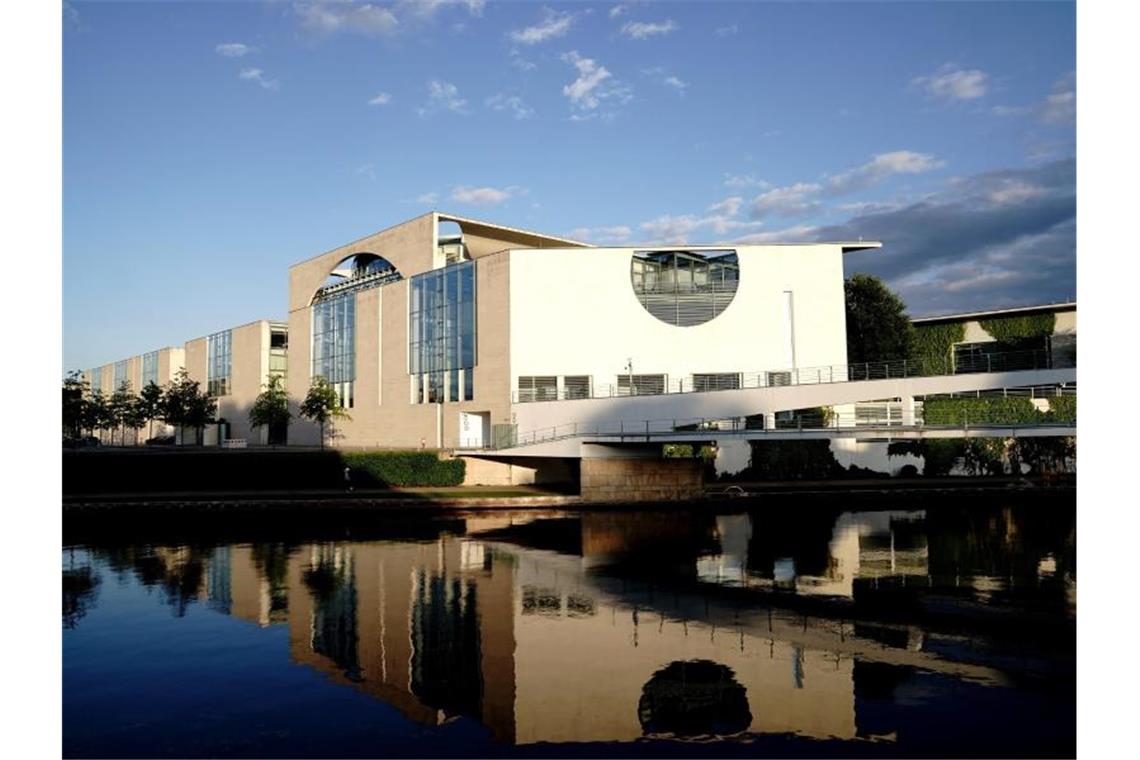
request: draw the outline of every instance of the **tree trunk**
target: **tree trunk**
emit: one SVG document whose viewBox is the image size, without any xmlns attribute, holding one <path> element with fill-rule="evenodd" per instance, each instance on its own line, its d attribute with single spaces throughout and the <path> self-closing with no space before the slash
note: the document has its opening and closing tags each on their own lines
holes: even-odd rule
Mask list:
<svg viewBox="0 0 1140 760">
<path fill-rule="evenodd" d="M 325 423 L 321 421 L 320 426 L 320 447 L 322 451 L 324 449 L 325 433 Z"/>
</svg>

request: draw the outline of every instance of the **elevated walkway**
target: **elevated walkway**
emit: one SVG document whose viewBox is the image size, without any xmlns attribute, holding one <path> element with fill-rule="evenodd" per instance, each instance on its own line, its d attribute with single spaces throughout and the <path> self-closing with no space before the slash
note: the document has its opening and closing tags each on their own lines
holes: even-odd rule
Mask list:
<svg viewBox="0 0 1140 760">
<path fill-rule="evenodd" d="M 590 457 L 595 449 L 582 447 L 593 444 L 621 447 L 652 444 L 758 439 L 784 440 L 852 437 L 863 439 L 873 438 L 1002 437 L 1075 435 L 1075 426 L 1060 424 L 991 424 L 984 420 L 953 426 L 921 425 L 913 419 L 903 419 L 899 425 L 869 426 L 841 425 L 808 429 L 711 428 L 708 421 L 737 420 L 789 410 L 834 406 L 895 398 L 910 400 L 919 397 L 1030 387 L 1067 385 L 1076 383 L 1076 368 L 1055 368 L 856 380 L 837 379 L 851 376 L 846 366 L 841 373 L 820 371 L 805 382 L 802 370 L 799 384 L 639 396 L 538 401 L 514 405 L 519 435 L 499 447 L 472 448 L 455 451 L 457 455 L 499 459 L 519 457 Z"/>
</svg>

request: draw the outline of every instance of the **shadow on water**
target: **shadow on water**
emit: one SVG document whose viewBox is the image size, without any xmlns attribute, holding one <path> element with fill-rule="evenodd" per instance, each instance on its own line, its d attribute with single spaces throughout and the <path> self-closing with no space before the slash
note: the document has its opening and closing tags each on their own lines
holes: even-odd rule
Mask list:
<svg viewBox="0 0 1140 760">
<path fill-rule="evenodd" d="M 1075 753 L 1075 509 L 1071 500 L 996 496 L 967 507 L 881 496 L 875 507 L 802 509 L 783 501 L 732 511 L 708 508 L 570 513 L 466 512 L 426 519 L 353 516 L 241 522 L 140 525 L 121 533 L 71 528 L 63 557 L 65 755 L 72 756 L 425 756 L 756 756 L 1063 756 Z"/>
</svg>

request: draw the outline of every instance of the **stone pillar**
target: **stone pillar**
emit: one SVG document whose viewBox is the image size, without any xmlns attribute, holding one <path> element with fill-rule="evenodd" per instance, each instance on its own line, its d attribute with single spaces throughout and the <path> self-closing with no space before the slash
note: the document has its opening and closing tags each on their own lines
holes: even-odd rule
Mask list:
<svg viewBox="0 0 1140 760">
<path fill-rule="evenodd" d="M 915 413 L 915 401 L 913 396 L 901 398 L 901 404 L 902 426 L 912 427 L 916 424 Z"/>
<path fill-rule="evenodd" d="M 598 458 L 585 458 L 581 460 L 580 491 L 583 501 L 598 502 L 644 502 L 693 500 L 703 496 L 703 463 L 696 459 Z"/>
<path fill-rule="evenodd" d="M 764 413 L 764 430 L 774 430 L 776 427 L 776 414 L 773 412 L 769 413 Z"/>
</svg>

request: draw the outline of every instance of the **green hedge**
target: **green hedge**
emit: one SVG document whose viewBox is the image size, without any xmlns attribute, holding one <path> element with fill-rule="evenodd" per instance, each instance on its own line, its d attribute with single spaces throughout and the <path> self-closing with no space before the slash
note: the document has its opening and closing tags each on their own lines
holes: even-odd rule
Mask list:
<svg viewBox="0 0 1140 760">
<path fill-rule="evenodd" d="M 1057 397 L 1050 397 L 1048 400 L 1052 421 L 1074 423 L 1077 421 L 1077 411 L 1076 396 L 1059 396 Z"/>
<path fill-rule="evenodd" d="M 1043 416 L 1028 397 L 981 397 L 983 398 L 927 399 L 923 406 L 923 417 L 925 425 L 954 425 L 996 423 L 1001 424 L 1033 423 L 1042 421 Z"/>
<path fill-rule="evenodd" d="M 416 451 L 379 451 L 375 452 L 350 452 L 341 454 L 345 464 L 351 468 L 354 484 L 368 486 L 459 486 L 464 482 L 466 462 L 462 459 L 440 460 L 434 452 Z"/>
<path fill-rule="evenodd" d="M 464 460 L 442 461 L 431 451 L 402 452 L 275 451 L 202 449 L 189 448 L 166 450 L 120 450 L 64 451 L 63 456 L 63 490 L 64 494 L 202 492 L 207 491 L 294 491 L 344 489 L 344 467 L 353 469 L 353 484 L 359 487 L 412 486 L 446 486 L 462 484 L 465 473 Z"/>
</svg>

